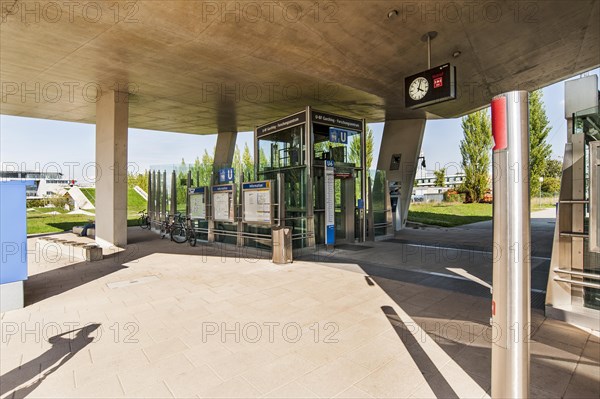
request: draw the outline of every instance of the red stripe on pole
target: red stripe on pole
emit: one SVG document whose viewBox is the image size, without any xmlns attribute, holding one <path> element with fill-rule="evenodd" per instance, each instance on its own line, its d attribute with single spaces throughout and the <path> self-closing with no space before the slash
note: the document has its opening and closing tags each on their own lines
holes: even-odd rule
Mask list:
<svg viewBox="0 0 600 399">
<path fill-rule="evenodd" d="M 507 149 L 507 130 L 506 107 L 506 96 L 501 96 L 492 100 L 491 106 L 492 122 L 492 132 L 495 145 L 493 151 Z"/>
</svg>

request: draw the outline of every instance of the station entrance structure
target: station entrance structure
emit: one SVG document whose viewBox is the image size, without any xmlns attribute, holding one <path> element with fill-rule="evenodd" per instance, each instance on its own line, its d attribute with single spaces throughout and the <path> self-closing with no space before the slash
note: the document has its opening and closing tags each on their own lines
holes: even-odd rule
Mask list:
<svg viewBox="0 0 600 399">
<path fill-rule="evenodd" d="M 393 231 L 390 198 L 385 171 L 368 171 L 366 148 L 366 121 L 307 108 L 302 111 L 256 127 L 254 133 L 254 176 L 239 176 L 235 179 L 224 179 L 223 172 L 232 164 L 213 166 L 211 186 L 197 186 L 201 178 L 188 171 L 186 179 L 180 179 L 182 171 L 153 170 L 149 174 L 149 215 L 155 230 L 179 213 L 187 216 L 199 240 L 271 249 L 273 228 L 287 228 L 291 231 L 293 249 L 315 248 L 322 245 L 350 244 L 391 237 Z M 180 184 L 185 184 L 185 200 L 177 198 Z"/>
<path fill-rule="evenodd" d="M 597 330 L 600 313 L 600 138 L 600 122 L 598 80 L 596 74 L 565 82 L 565 117 L 567 124 L 567 134 L 564 152 L 561 182 L 557 212 L 545 306 L 547 316 Z"/>
</svg>

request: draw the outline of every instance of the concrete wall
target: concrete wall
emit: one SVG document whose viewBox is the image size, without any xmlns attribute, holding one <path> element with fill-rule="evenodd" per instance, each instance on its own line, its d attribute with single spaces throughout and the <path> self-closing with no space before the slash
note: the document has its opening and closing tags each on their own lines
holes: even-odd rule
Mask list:
<svg viewBox="0 0 600 399">
<path fill-rule="evenodd" d="M 377 169 L 386 171 L 386 177 L 389 182 L 398 182 L 400 187 L 402 218 L 402 226 L 405 226 L 413 188 L 415 176 L 417 171 L 418 159 L 421 149 L 426 120 L 422 119 L 410 119 L 406 120 L 389 120 L 385 122 Z M 395 166 L 392 161 L 393 156 L 399 159 Z"/>
<path fill-rule="evenodd" d="M 111 92 L 105 92 L 96 104 L 97 111 L 96 120 L 96 205 L 96 240 L 99 245 L 106 247 L 112 245 L 122 247 L 127 244 L 127 164 L 128 120 L 128 100 L 127 93 Z"/>
</svg>

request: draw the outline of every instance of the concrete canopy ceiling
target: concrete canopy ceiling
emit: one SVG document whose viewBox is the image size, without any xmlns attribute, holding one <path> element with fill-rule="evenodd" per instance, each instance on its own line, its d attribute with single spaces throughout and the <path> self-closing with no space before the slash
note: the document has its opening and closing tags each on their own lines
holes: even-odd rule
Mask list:
<svg viewBox="0 0 600 399">
<path fill-rule="evenodd" d="M 309 105 L 322 110 L 376 121 L 413 118 L 447 118 L 463 115 L 488 104 L 492 96 L 508 90 L 539 88 L 600 65 L 600 4 L 597 0 L 508 2 L 438 1 L 314 1 L 276 2 L 167 0 L 50 2 L 52 1 L 3 1 L 0 29 L 0 79 L 2 83 L 1 114 L 90 123 L 94 123 L 97 91 L 116 90 L 131 92 L 129 127 L 199 134 L 251 130 L 258 125 L 298 111 Z M 458 99 L 415 111 L 404 108 L 403 78 L 427 68 L 427 47 L 420 37 L 430 30 L 439 32 L 432 42 L 432 67 L 449 61 L 457 67 Z M 388 13 L 395 8 L 397 15 L 389 20 Z M 458 58 L 451 56 L 457 50 L 461 52 Z"/>
</svg>

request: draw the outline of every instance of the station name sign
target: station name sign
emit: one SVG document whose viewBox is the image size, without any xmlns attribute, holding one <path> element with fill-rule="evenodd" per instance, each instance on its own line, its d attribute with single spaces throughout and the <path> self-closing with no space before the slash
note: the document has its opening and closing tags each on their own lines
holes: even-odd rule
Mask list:
<svg viewBox="0 0 600 399">
<path fill-rule="evenodd" d="M 244 190 L 251 189 L 266 189 L 270 188 L 270 181 L 264 181 L 260 182 L 244 183 L 243 184 L 243 188 Z"/>
<path fill-rule="evenodd" d="M 273 122 L 257 127 L 257 136 L 260 137 L 269 134 L 292 127 L 302 124 L 306 122 L 306 112 L 302 110 L 302 112 L 289 116 Z"/>
<path fill-rule="evenodd" d="M 230 185 L 223 185 L 213 186 L 212 189 L 213 192 L 226 191 L 233 191 L 233 185 L 229 184 Z"/>
<path fill-rule="evenodd" d="M 189 191 L 190 194 L 199 193 L 204 193 L 205 191 L 205 187 L 197 187 L 193 188 L 190 188 Z"/>
<path fill-rule="evenodd" d="M 361 120 L 335 115 L 313 110 L 312 113 L 312 122 L 322 124 L 329 126 L 335 126 L 345 128 L 362 132 L 363 128 Z"/>
<path fill-rule="evenodd" d="M 405 78 L 405 107 L 413 109 L 423 107 L 437 103 L 444 102 L 449 100 L 456 99 L 456 68 L 447 63 L 436 67 L 410 76 Z"/>
</svg>

